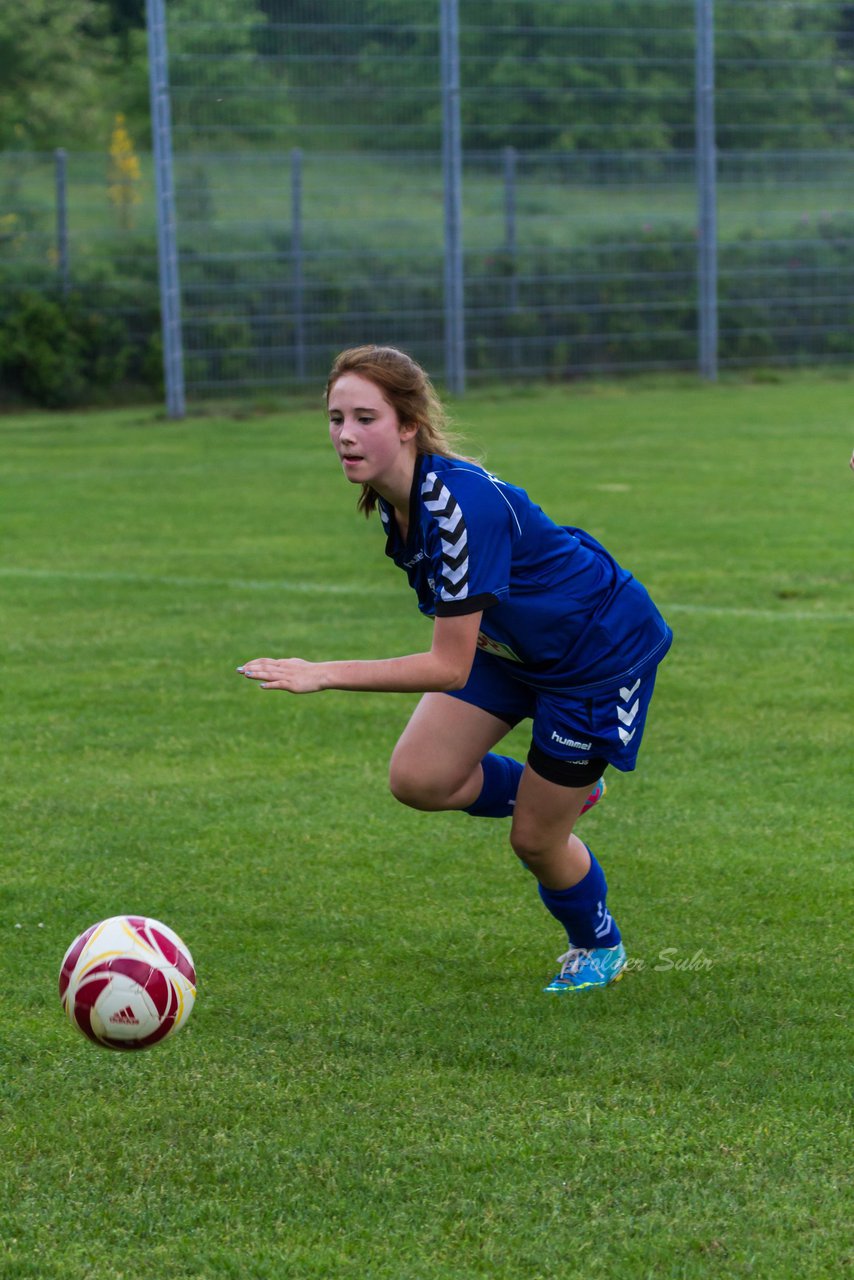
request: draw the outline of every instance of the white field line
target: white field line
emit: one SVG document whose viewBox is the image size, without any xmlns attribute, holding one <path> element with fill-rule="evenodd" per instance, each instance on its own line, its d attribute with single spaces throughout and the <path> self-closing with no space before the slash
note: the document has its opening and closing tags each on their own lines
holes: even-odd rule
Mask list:
<svg viewBox="0 0 854 1280">
<path fill-rule="evenodd" d="M 275 591 L 311 594 L 356 595 L 364 592 L 364 587 L 356 584 L 332 584 L 304 581 L 205 578 L 188 576 L 152 575 L 115 571 L 86 571 L 35 569 L 0 566 L 0 577 L 16 577 L 37 580 L 46 580 L 114 583 L 118 584 L 166 586 L 184 588 L 206 588 L 222 590 Z M 382 593 L 392 594 L 391 588 L 381 588 Z"/>
<path fill-rule="evenodd" d="M 21 567 L 0 566 L 0 577 L 51 581 L 92 582 L 241 591 L 275 592 L 320 595 L 399 595 L 393 587 L 373 587 L 366 590 L 364 584 L 350 583 L 328 583 L 299 580 L 208 578 L 188 576 L 154 575 L 114 571 L 89 571 L 38 569 Z M 782 609 L 778 610 L 685 603 L 668 603 L 659 606 L 664 615 L 678 614 L 714 617 L 729 617 L 774 622 L 854 622 L 854 612 L 826 612 Z"/>
</svg>

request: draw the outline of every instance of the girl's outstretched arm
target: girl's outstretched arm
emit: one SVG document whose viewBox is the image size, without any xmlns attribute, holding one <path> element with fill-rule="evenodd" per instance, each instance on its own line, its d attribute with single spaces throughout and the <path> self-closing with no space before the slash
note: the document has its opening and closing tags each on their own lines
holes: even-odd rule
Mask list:
<svg viewBox="0 0 854 1280">
<path fill-rule="evenodd" d="M 330 689 L 388 692 L 445 692 L 462 688 L 468 679 L 474 657 L 482 614 L 478 612 L 454 617 L 440 617 L 435 620 L 431 650 L 426 652 L 386 659 L 319 662 L 310 662 L 297 658 L 272 659 L 259 657 L 236 669 L 241 675 L 260 682 L 263 689 L 307 693 Z"/>
</svg>

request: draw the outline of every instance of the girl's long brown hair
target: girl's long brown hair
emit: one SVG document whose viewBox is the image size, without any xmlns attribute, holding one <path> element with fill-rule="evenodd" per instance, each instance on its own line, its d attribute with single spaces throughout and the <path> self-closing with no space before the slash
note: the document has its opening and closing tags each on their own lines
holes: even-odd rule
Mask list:
<svg viewBox="0 0 854 1280">
<path fill-rule="evenodd" d="M 373 382 L 395 410 L 402 426 L 417 424 L 416 442 L 417 452 L 421 454 L 432 453 L 447 457 L 460 457 L 454 447 L 456 440 L 450 431 L 448 415 L 424 369 L 407 354 L 393 347 L 366 345 L 345 350 L 338 355 L 330 371 L 325 390 L 327 405 L 333 385 L 345 374 L 355 373 Z M 364 484 L 356 507 L 368 517 L 377 505 L 378 495 L 370 485 Z"/>
</svg>

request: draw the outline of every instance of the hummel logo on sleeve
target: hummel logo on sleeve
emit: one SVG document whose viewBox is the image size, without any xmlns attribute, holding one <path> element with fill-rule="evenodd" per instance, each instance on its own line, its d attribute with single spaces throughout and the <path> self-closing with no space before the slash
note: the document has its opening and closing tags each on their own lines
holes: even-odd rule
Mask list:
<svg viewBox="0 0 854 1280">
<path fill-rule="evenodd" d="M 439 527 L 441 538 L 442 562 L 442 575 L 439 596 L 444 601 L 462 600 L 468 595 L 469 571 L 468 536 L 462 509 L 434 471 L 425 476 L 421 489 L 421 495 L 426 509 L 431 512 Z"/>
</svg>

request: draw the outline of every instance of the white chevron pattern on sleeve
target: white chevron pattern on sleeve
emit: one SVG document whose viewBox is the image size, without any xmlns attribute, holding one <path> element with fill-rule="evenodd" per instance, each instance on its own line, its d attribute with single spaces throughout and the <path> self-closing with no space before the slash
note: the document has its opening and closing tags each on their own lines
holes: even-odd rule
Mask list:
<svg viewBox="0 0 854 1280">
<path fill-rule="evenodd" d="M 442 577 L 439 594 L 442 601 L 457 601 L 467 598 L 469 586 L 469 561 L 467 528 L 462 510 L 440 478 L 434 471 L 425 476 L 421 488 L 421 494 L 424 505 L 436 521 L 440 532 L 442 556 Z"/>
</svg>

